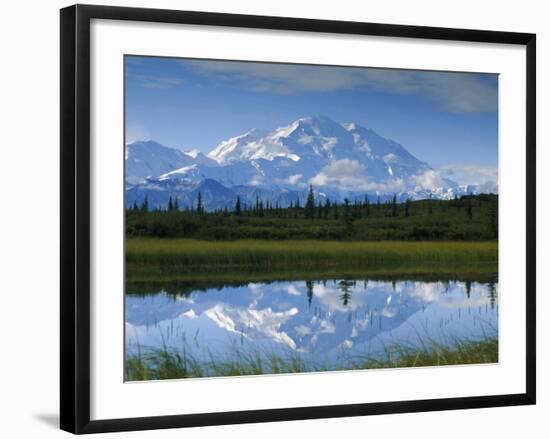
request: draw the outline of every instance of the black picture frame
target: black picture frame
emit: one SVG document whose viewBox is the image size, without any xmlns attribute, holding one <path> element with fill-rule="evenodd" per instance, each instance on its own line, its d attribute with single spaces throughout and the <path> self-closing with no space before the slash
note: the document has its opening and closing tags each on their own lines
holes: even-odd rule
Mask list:
<svg viewBox="0 0 550 439">
<path fill-rule="evenodd" d="M 535 312 L 536 260 L 536 176 L 535 172 L 536 120 L 536 34 L 337 21 L 136 8 L 76 5 L 61 10 L 60 30 L 61 140 L 61 243 L 61 278 L 60 425 L 62 429 L 76 434 L 276 421 L 446 410 L 536 404 L 536 317 Z M 527 165 L 526 220 L 526 266 L 527 272 L 526 295 L 526 392 L 514 394 L 327 406 L 321 406 L 215 413 L 188 414 L 120 419 L 90 420 L 90 413 L 90 122 L 90 23 L 92 19 L 123 20 L 294 31 L 460 41 L 521 45 L 526 47 L 526 151 Z"/>
</svg>

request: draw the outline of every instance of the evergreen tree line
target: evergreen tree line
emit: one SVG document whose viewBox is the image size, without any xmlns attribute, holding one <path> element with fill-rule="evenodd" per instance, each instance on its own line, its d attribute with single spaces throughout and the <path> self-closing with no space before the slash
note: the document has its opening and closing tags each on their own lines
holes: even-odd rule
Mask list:
<svg viewBox="0 0 550 439">
<path fill-rule="evenodd" d="M 166 207 L 151 209 L 147 197 L 139 204 L 135 202 L 127 211 L 126 228 L 128 236 L 183 237 L 188 238 L 221 240 L 232 239 L 307 239 L 358 240 L 493 240 L 498 238 L 498 196 L 488 194 L 464 196 L 450 200 L 429 199 L 414 201 L 409 199 L 399 203 L 396 195 L 384 203 L 378 198 L 374 203 L 366 196 L 352 201 L 346 198 L 340 204 L 324 198 L 317 200 L 311 186 L 304 204 L 298 199 L 283 208 L 279 203 L 258 199 L 251 205 L 244 203 L 238 197 L 233 208 L 205 210 L 202 194 L 198 192 L 196 202 L 190 207 L 181 207 L 176 197 L 170 197 Z"/>
<path fill-rule="evenodd" d="M 290 202 L 288 206 L 284 207 L 278 202 L 266 201 L 256 198 L 255 204 L 249 205 L 243 203 L 238 196 L 232 210 L 227 207 L 207 211 L 203 204 L 201 192 L 198 192 L 196 201 L 192 206 L 180 208 L 177 197 L 170 196 L 166 208 L 150 208 L 147 195 L 140 204 L 135 201 L 128 212 L 173 211 L 183 211 L 189 213 L 195 213 L 199 215 L 230 215 L 260 218 L 265 217 L 321 219 L 351 219 L 368 218 L 373 210 L 381 212 L 387 217 L 397 217 L 401 215 L 407 217 L 413 214 L 411 207 L 412 203 L 409 199 L 402 203 L 398 203 L 396 194 L 390 200 L 382 203 L 379 196 L 373 206 L 366 194 L 362 200 L 356 198 L 352 203 L 348 198 L 344 198 L 343 203 L 332 202 L 327 198 L 316 200 L 312 186 L 310 186 L 305 204 L 302 206 L 299 198 Z M 470 206 L 469 211 L 470 218 L 472 209 Z M 430 208 L 430 215 L 434 210 Z"/>
</svg>

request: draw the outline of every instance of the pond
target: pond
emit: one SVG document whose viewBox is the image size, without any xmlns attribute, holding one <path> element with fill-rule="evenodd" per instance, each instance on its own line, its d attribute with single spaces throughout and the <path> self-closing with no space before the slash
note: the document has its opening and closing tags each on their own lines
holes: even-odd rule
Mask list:
<svg viewBox="0 0 550 439">
<path fill-rule="evenodd" d="M 156 285 L 146 294 L 132 294 L 131 288 L 125 298 L 126 328 L 126 356 L 135 356 L 156 350 L 177 352 L 200 364 L 255 358 L 299 358 L 312 370 L 344 369 L 362 359 L 387 356 L 389 347 L 423 348 L 428 344 L 451 346 L 458 340 L 475 341 L 498 335 L 498 282 L 449 280 L 441 281 L 416 279 L 406 280 L 384 280 L 339 278 L 329 280 L 285 281 L 207 285 L 188 284 L 180 290 Z M 211 370 L 206 375 L 217 374 Z"/>
</svg>

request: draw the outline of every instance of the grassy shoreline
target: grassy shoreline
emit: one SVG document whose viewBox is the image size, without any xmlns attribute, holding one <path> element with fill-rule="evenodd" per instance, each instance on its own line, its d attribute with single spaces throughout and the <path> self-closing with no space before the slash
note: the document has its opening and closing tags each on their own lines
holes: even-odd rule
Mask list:
<svg viewBox="0 0 550 439">
<path fill-rule="evenodd" d="M 206 241 L 172 238 L 129 238 L 126 242 L 126 276 L 127 294 L 147 294 L 161 289 L 169 293 L 178 294 L 235 284 L 254 282 L 300 281 L 342 278 L 351 279 L 409 280 L 416 278 L 423 280 L 460 280 L 466 282 L 496 282 L 498 278 L 498 243 L 493 241 L 460 242 L 440 241 L 405 242 L 397 241 L 272 241 L 252 240 L 230 241 Z M 384 355 L 355 357 L 338 365 L 313 364 L 297 353 L 282 357 L 273 353 L 237 352 L 232 356 L 202 361 L 192 357 L 189 350 L 141 349 L 140 354 L 127 357 L 125 363 L 125 379 L 129 381 L 307 372 L 489 363 L 498 362 L 498 337 L 488 337 L 480 341 L 470 340 L 457 340 L 446 346 L 427 339 L 420 349 L 398 344 L 387 347 Z"/>
<path fill-rule="evenodd" d="M 382 357 L 367 356 L 354 358 L 339 366 L 317 365 L 310 364 L 297 354 L 286 358 L 274 354 L 268 355 L 261 355 L 257 353 L 237 353 L 233 359 L 214 360 L 201 363 L 184 351 L 180 352 L 159 349 L 127 357 L 125 363 L 125 381 L 134 381 L 189 378 L 234 376 L 291 373 L 373 369 L 477 364 L 498 363 L 498 337 L 487 337 L 482 340 L 455 340 L 451 346 L 445 346 L 433 341 L 427 341 L 421 349 L 398 345 L 388 346 Z"/>
<path fill-rule="evenodd" d="M 240 287 L 253 283 L 269 284 L 275 282 L 329 281 L 335 279 L 364 280 L 389 282 L 412 281 L 417 280 L 425 282 L 463 282 L 494 283 L 498 282 L 498 275 L 491 263 L 473 268 L 465 266 L 441 267 L 398 267 L 393 269 L 386 267 L 367 271 L 359 269 L 353 270 L 297 271 L 257 272 L 228 272 L 180 273 L 176 270 L 164 271 L 151 271 L 149 266 L 131 266 L 127 272 L 126 295 L 150 295 L 162 290 L 170 294 L 179 295 L 195 291 L 204 291 L 208 289 L 219 289 L 227 286 Z"/>
<path fill-rule="evenodd" d="M 392 267 L 391 271 L 406 271 L 414 266 L 423 266 L 429 272 L 436 267 L 447 267 L 460 266 L 467 268 L 490 267 L 489 270 L 496 271 L 498 260 L 498 243 L 493 241 L 469 242 L 460 242 L 344 241 L 272 241 L 252 240 L 230 241 L 206 241 L 179 239 L 138 238 L 129 238 L 126 242 L 126 260 L 129 272 L 145 270 L 153 273 L 157 271 L 167 272 L 192 273 L 248 272 L 261 271 L 265 272 L 294 270 L 299 271 L 353 270 L 355 269 L 379 271 L 384 267 Z"/>
</svg>

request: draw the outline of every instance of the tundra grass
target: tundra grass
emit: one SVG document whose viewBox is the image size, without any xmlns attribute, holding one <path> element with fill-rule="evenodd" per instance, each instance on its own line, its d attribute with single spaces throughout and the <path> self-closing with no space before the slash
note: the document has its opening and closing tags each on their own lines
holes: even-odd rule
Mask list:
<svg viewBox="0 0 550 439">
<path fill-rule="evenodd" d="M 357 356 L 337 365 L 313 364 L 297 353 L 283 358 L 275 354 L 235 352 L 231 358 L 214 359 L 204 362 L 199 361 L 184 351 L 178 352 L 165 349 L 152 350 L 128 357 L 125 362 L 125 381 L 132 381 L 231 376 L 347 370 L 439 366 L 498 363 L 498 337 L 487 337 L 482 340 L 476 341 L 457 339 L 449 347 L 433 341 L 426 341 L 420 349 L 396 344 L 388 346 L 382 355 L 374 356 Z"/>
<path fill-rule="evenodd" d="M 254 270 L 264 272 L 296 270 L 319 271 L 348 269 L 375 270 L 387 267 L 411 268 L 415 266 L 438 267 L 458 265 L 470 267 L 490 266 L 495 272 L 498 259 L 498 244 L 492 241 L 476 242 L 407 242 L 385 241 L 372 242 L 308 241 L 271 241 L 253 240 L 231 241 L 205 241 L 178 239 L 132 238 L 126 240 L 126 259 L 129 271 L 136 270 L 188 273 L 253 272 Z"/>
</svg>

